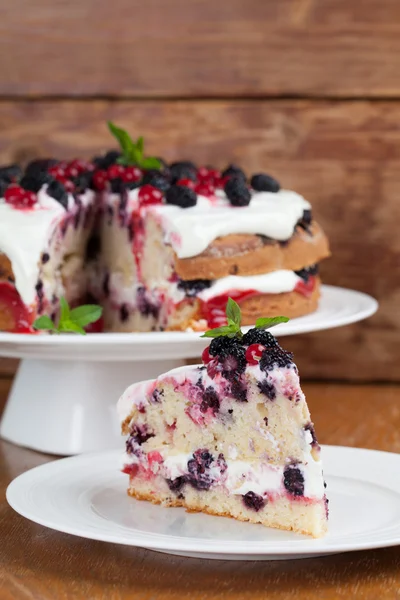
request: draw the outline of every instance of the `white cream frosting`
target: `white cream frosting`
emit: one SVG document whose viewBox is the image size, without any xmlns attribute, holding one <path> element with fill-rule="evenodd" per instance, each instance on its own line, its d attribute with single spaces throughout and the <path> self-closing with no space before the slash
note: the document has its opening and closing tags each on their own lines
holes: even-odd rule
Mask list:
<svg viewBox="0 0 400 600">
<path fill-rule="evenodd" d="M 183 209 L 174 205 L 155 205 L 145 209 L 157 215 L 163 229 L 165 242 L 171 245 L 179 258 L 187 258 L 201 254 L 217 237 L 238 233 L 263 235 L 275 240 L 284 241 L 289 239 L 292 235 L 296 224 L 302 217 L 303 211 L 310 208 L 310 204 L 301 195 L 289 190 L 281 190 L 277 193 L 263 192 L 255 192 L 249 205 L 244 207 L 233 207 L 227 198 L 222 194 L 210 199 L 203 196 L 198 196 L 196 205 L 192 207 Z M 138 199 L 138 188 L 129 193 L 129 202 L 132 207 L 137 205 Z"/>
<path fill-rule="evenodd" d="M 0 251 L 7 255 L 10 260 L 15 278 L 15 285 L 24 303 L 28 305 L 34 302 L 36 293 L 35 287 L 38 278 L 40 257 L 52 235 L 56 225 L 66 212 L 62 205 L 50 196 L 43 189 L 38 192 L 38 201 L 31 210 L 20 210 L 7 203 L 4 199 L 0 199 Z"/>
<path fill-rule="evenodd" d="M 206 301 L 232 290 L 244 291 L 249 290 L 254 290 L 260 293 L 266 293 L 275 294 L 293 291 L 296 285 L 301 279 L 294 271 L 286 270 L 278 270 L 265 274 L 250 276 L 228 276 L 217 280 L 209 287 L 200 292 L 196 297 Z"/>
</svg>

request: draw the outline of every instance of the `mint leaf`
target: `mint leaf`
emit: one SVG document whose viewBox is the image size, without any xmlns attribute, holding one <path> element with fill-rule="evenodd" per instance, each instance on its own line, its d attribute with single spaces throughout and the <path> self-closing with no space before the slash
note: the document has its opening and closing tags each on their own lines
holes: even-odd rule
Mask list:
<svg viewBox="0 0 400 600">
<path fill-rule="evenodd" d="M 134 145 L 130 148 L 128 159 L 130 164 L 137 164 L 135 165 L 141 166 L 141 164 L 143 160 L 143 156 L 139 149 Z"/>
<path fill-rule="evenodd" d="M 144 140 L 143 136 L 140 136 L 137 141 L 136 143 L 136 147 L 141 154 L 143 155 L 144 149 Z"/>
<path fill-rule="evenodd" d="M 144 169 L 148 170 L 151 169 L 160 169 L 161 167 L 161 161 L 158 159 L 154 157 L 147 157 L 142 159 L 141 164 L 140 166 Z"/>
<path fill-rule="evenodd" d="M 82 335 L 86 335 L 84 328 L 70 320 L 67 320 L 61 323 L 61 321 L 58 328 L 59 332 L 71 332 L 78 333 Z"/>
<path fill-rule="evenodd" d="M 226 313 L 228 321 L 228 322 L 231 321 L 236 324 L 238 329 L 240 328 L 241 322 L 241 311 L 239 306 L 233 299 L 229 297 L 228 300 L 226 308 Z"/>
<path fill-rule="evenodd" d="M 113 123 L 109 120 L 108 125 L 109 129 L 112 134 L 116 138 L 120 145 L 121 149 L 123 153 L 123 157 L 120 157 L 125 160 L 129 160 L 130 149 L 134 146 L 134 143 L 127 132 L 121 128 L 118 127 Z"/>
<path fill-rule="evenodd" d="M 238 330 L 237 330 L 236 326 L 226 325 L 228 326 L 223 326 L 206 331 L 201 337 L 209 337 L 213 338 L 221 336 L 225 336 L 234 337 L 236 334 Z"/>
<path fill-rule="evenodd" d="M 35 320 L 33 324 L 33 328 L 39 330 L 51 330 L 56 331 L 56 327 L 52 320 L 46 315 L 42 315 Z"/>
<path fill-rule="evenodd" d="M 95 305 L 84 305 L 73 309 L 70 313 L 70 320 L 80 327 L 84 327 L 96 321 L 101 317 L 102 313 L 102 307 Z"/>
<path fill-rule="evenodd" d="M 60 322 L 61 322 L 68 319 L 70 314 L 70 309 L 67 301 L 63 295 L 60 299 Z"/>
<path fill-rule="evenodd" d="M 256 328 L 263 329 L 267 329 L 281 323 L 285 323 L 289 321 L 289 318 L 288 318 L 284 316 L 277 316 L 279 317 L 265 318 L 261 318 L 257 319 L 255 326 Z"/>
</svg>

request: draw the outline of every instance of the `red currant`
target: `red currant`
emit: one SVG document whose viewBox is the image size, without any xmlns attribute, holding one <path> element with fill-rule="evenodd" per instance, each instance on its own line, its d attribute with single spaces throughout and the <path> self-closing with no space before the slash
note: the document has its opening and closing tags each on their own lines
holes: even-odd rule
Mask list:
<svg viewBox="0 0 400 600">
<path fill-rule="evenodd" d="M 197 176 L 198 178 L 201 183 L 207 183 L 211 184 L 215 186 L 220 179 L 221 177 L 221 173 L 217 170 L 213 169 L 209 169 L 205 167 L 201 167 L 198 169 Z"/>
<path fill-rule="evenodd" d="M 37 197 L 35 193 L 31 191 L 23 189 L 22 187 L 16 184 L 11 184 L 6 190 L 4 194 L 5 201 L 10 204 L 11 204 L 16 208 L 30 208 L 35 205 L 37 201 Z"/>
<path fill-rule="evenodd" d="M 75 188 L 73 181 L 64 177 L 59 177 L 57 180 L 63 184 L 67 192 L 74 192 Z"/>
<path fill-rule="evenodd" d="M 79 159 L 75 159 L 67 163 L 65 170 L 65 175 L 68 177 L 76 177 L 80 174 L 88 170 L 88 163 L 85 161 Z"/>
<path fill-rule="evenodd" d="M 125 171 L 125 167 L 121 165 L 115 164 L 108 167 L 107 172 L 108 179 L 111 179 L 118 178 L 122 177 Z"/>
<path fill-rule="evenodd" d="M 194 189 L 195 189 L 196 194 L 207 197 L 210 197 L 215 195 L 215 189 L 213 185 L 207 182 L 201 182 L 196 185 Z"/>
<path fill-rule="evenodd" d="M 209 376 L 209 377 L 213 379 L 221 370 L 221 366 L 219 363 L 218 359 L 214 358 L 214 359 L 210 361 L 207 365 L 207 372 Z"/>
<path fill-rule="evenodd" d="M 160 204 L 162 201 L 163 195 L 161 191 L 157 188 L 148 184 L 146 184 L 139 189 L 138 197 L 141 206 L 147 205 Z"/>
<path fill-rule="evenodd" d="M 196 183 L 190 179 L 184 178 L 183 179 L 179 179 L 176 184 L 177 185 L 179 185 L 189 187 L 189 188 L 194 190 L 196 185 Z"/>
<path fill-rule="evenodd" d="M 95 190 L 100 191 L 102 191 L 106 189 L 107 181 L 107 172 L 104 170 L 97 170 L 93 175 L 92 182 Z"/>
<path fill-rule="evenodd" d="M 213 358 L 210 354 L 209 351 L 209 347 L 206 347 L 203 351 L 201 356 L 203 364 L 207 365 Z"/>
<path fill-rule="evenodd" d="M 60 163 L 49 168 L 48 172 L 51 175 L 56 179 L 58 180 L 61 178 L 65 178 L 66 174 L 66 167 L 62 164 Z"/>
<path fill-rule="evenodd" d="M 245 356 L 247 361 L 250 365 L 257 365 L 259 362 L 261 358 L 262 354 L 266 347 L 260 344 L 252 344 L 247 348 Z"/>
<path fill-rule="evenodd" d="M 125 168 L 124 172 L 121 176 L 123 181 L 126 182 L 134 182 L 139 181 L 142 177 L 142 171 L 137 167 L 133 166 L 129 166 Z"/>
</svg>

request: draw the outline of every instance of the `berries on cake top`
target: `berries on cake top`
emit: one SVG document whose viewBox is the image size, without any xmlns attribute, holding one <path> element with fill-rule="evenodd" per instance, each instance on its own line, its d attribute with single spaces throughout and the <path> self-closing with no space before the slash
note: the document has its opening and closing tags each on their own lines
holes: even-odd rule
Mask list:
<svg viewBox="0 0 400 600">
<path fill-rule="evenodd" d="M 18 165 L 13 164 L 0 167 L 0 195 L 15 208 L 31 208 L 36 204 L 38 191 L 47 185 L 47 193 L 67 209 L 69 193 L 76 195 L 83 194 L 88 188 L 100 192 L 107 191 L 121 195 L 124 191 L 139 188 L 139 204 L 144 205 L 160 203 L 171 204 L 186 210 L 196 205 L 198 196 L 214 199 L 225 196 L 233 207 L 244 207 L 249 205 L 253 194 L 262 191 L 277 193 L 281 187 L 276 179 L 265 173 L 257 173 L 248 179 L 245 172 L 238 165 L 231 164 L 221 172 L 211 166 L 199 166 L 189 160 L 175 161 L 168 165 L 163 159 L 146 155 L 144 151 L 144 139 L 140 136 L 135 142 L 125 130 L 108 121 L 109 129 L 120 145 L 120 150 L 108 150 L 104 155 L 93 157 L 91 161 L 76 159 L 68 161 L 61 161 L 51 158 L 33 160 L 27 166 L 24 172 Z M 306 211 L 299 225 L 307 228 L 311 220 L 311 215 Z M 160 200 L 158 192 L 150 192 L 150 187 L 161 192 Z M 11 187 L 10 191 L 6 195 L 6 190 Z"/>
<path fill-rule="evenodd" d="M 292 354 L 282 349 L 272 334 L 264 329 L 289 321 L 286 317 L 261 318 L 256 321 L 256 326 L 243 334 L 240 328 L 241 320 L 240 308 L 236 302 L 229 298 L 226 309 L 227 324 L 204 333 L 202 337 L 213 338 L 209 346 L 205 348 L 202 354 L 202 360 L 210 377 L 213 378 L 219 373 L 229 381 L 233 381 L 237 384 L 241 374 L 245 371 L 247 365 L 252 366 L 259 365 L 261 370 L 267 372 L 272 370 L 276 367 L 289 367 L 293 366 Z M 274 390 L 265 388 L 266 394 L 271 400 L 274 396 Z"/>
</svg>

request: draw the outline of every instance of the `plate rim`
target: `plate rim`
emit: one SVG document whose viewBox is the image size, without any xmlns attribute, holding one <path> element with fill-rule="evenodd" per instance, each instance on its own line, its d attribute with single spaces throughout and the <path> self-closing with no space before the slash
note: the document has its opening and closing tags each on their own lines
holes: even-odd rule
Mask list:
<svg viewBox="0 0 400 600">
<path fill-rule="evenodd" d="M 0 356 L 7 356 L 7 350 L 14 353 L 18 351 L 17 347 L 25 347 L 33 350 L 35 347 L 39 350 L 49 347 L 54 349 L 59 348 L 78 347 L 87 348 L 97 346 L 107 348 L 113 345 L 125 346 L 132 345 L 148 346 L 155 343 L 176 344 L 188 343 L 204 345 L 204 341 L 200 336 L 201 332 L 168 331 L 164 332 L 130 332 L 126 333 L 118 332 L 91 334 L 84 336 L 64 335 L 58 336 L 23 334 L 0 332 Z M 359 300 L 364 306 L 351 314 L 334 318 L 333 323 L 326 320 L 314 325 L 310 323 L 296 331 L 296 326 L 301 319 L 310 319 L 319 311 L 293 319 L 287 324 L 280 324 L 275 327 L 274 333 L 277 337 L 310 333 L 343 326 L 363 320 L 375 314 L 379 307 L 378 301 L 370 295 L 360 291 L 333 285 L 323 284 L 321 288 L 323 297 L 324 293 L 332 295 L 345 294 Z"/>
<path fill-rule="evenodd" d="M 58 524 L 51 519 L 47 521 L 41 517 L 35 516 L 16 499 L 22 484 L 22 489 L 37 471 L 42 471 L 44 475 L 54 469 L 56 464 L 89 461 L 94 459 L 98 461 L 103 457 L 113 460 L 122 455 L 120 449 L 90 453 L 64 458 L 39 465 L 17 476 L 8 486 L 6 492 L 6 498 L 10 507 L 23 517 L 40 525 L 59 532 L 79 537 L 123 545 L 162 551 L 193 552 L 210 555 L 249 556 L 263 556 L 266 560 L 270 556 L 285 556 L 294 558 L 299 555 L 317 555 L 338 553 L 390 547 L 400 545 L 400 519 L 398 531 L 392 538 L 382 538 L 371 541 L 361 540 L 355 542 L 337 540 L 326 544 L 327 538 L 316 539 L 301 537 L 271 543 L 276 545 L 263 548 L 268 541 L 252 541 L 250 549 L 246 547 L 246 552 L 237 550 L 236 546 L 227 540 L 213 547 L 214 540 L 206 540 L 193 537 L 189 538 L 159 534 L 151 534 L 155 539 L 145 532 L 138 532 L 143 539 L 135 538 L 134 544 L 115 533 L 89 531 L 89 525 L 84 533 L 72 524 Z M 345 446 L 323 445 L 323 452 L 348 452 L 359 457 L 366 454 L 373 454 L 380 459 L 398 460 L 400 464 L 400 454 L 381 450 Z M 196 543 L 205 545 L 199 549 L 195 547 Z"/>
</svg>

